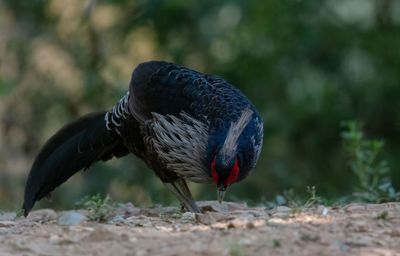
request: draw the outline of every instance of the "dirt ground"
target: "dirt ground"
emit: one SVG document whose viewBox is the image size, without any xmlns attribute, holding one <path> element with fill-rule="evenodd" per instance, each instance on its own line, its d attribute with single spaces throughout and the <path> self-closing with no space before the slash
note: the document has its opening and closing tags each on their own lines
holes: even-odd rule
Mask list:
<svg viewBox="0 0 400 256">
<path fill-rule="evenodd" d="M 268 211 L 262 208 L 250 208 L 243 204 L 227 203 L 220 204 L 212 202 L 199 202 L 204 214 L 182 213 L 175 207 L 153 208 L 137 208 L 130 204 L 120 205 L 107 225 L 85 220 L 75 226 L 64 226 L 59 224 L 59 217 L 66 212 L 57 212 L 47 209 L 32 212 L 28 218 L 15 218 L 15 213 L 6 212 L 0 215 L 0 255 L 119 255 L 324 255 L 400 255 L 400 203 L 374 204 L 365 205 L 355 204 L 333 208 L 321 206 L 308 209 L 292 209 L 285 207 L 279 207 Z M 87 216 L 87 211 L 78 212 Z"/>
</svg>

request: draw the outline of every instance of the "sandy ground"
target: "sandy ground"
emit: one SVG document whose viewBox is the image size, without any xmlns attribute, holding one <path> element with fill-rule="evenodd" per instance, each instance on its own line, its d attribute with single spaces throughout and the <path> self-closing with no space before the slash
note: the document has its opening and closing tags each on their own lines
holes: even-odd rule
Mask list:
<svg viewBox="0 0 400 256">
<path fill-rule="evenodd" d="M 295 210 L 285 207 L 280 207 L 267 211 L 262 208 L 249 208 L 243 204 L 232 203 L 198 202 L 205 214 L 180 213 L 178 209 L 173 207 L 155 208 L 137 208 L 130 204 L 121 205 L 115 212 L 113 218 L 106 225 L 86 220 L 74 226 L 63 226 L 58 224 L 58 218 L 66 212 L 57 212 L 47 209 L 32 212 L 28 218 L 15 218 L 15 213 L 1 213 L 0 218 L 0 255 L 119 255 L 324 255 L 400 255 L 400 203 L 374 204 L 366 205 L 354 204 L 333 208 L 321 206 L 308 209 Z M 78 211 L 86 216 L 85 211 Z"/>
</svg>

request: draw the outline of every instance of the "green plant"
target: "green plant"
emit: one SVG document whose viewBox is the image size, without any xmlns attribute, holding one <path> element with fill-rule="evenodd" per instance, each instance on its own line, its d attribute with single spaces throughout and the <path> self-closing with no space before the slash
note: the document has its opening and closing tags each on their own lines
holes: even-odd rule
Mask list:
<svg viewBox="0 0 400 256">
<path fill-rule="evenodd" d="M 395 191 L 391 183 L 389 175 L 389 168 L 386 161 L 380 159 L 379 157 L 385 143 L 381 140 L 369 140 L 364 138 L 364 135 L 356 121 L 347 121 L 341 123 L 345 130 L 341 133 L 345 150 L 349 157 L 349 164 L 350 168 L 357 177 L 358 183 L 356 190 L 353 194 L 355 198 L 364 202 L 368 202 L 379 203 L 399 200 L 400 197 L 400 193 Z"/>
<path fill-rule="evenodd" d="M 16 216 L 15 217 L 16 219 L 21 217 L 24 216 L 24 210 L 21 208 L 19 208 L 15 210 Z"/>
<path fill-rule="evenodd" d="M 384 210 L 386 211 L 381 212 L 377 217 L 377 219 L 379 219 L 386 220 L 388 217 L 388 211 Z"/>
<path fill-rule="evenodd" d="M 109 220 L 112 214 L 113 205 L 110 198 L 108 194 L 103 198 L 100 194 L 97 194 L 93 196 L 86 196 L 84 197 L 75 204 L 76 206 L 81 207 L 87 210 L 89 214 L 88 218 L 93 221 L 102 222 Z"/>
<path fill-rule="evenodd" d="M 322 203 L 322 201 L 321 197 L 316 195 L 316 187 L 314 186 L 307 186 L 307 190 L 306 190 L 309 195 L 309 197 L 305 203 L 304 203 L 303 207 L 308 208 L 315 206 Z"/>
<path fill-rule="evenodd" d="M 295 214 L 301 212 L 301 208 L 309 208 L 317 205 L 323 203 L 324 200 L 319 196 L 317 195 L 315 186 L 307 186 L 306 191 L 309 196 L 305 199 L 304 197 L 297 194 L 295 192 L 293 189 L 284 190 L 283 193 L 276 196 L 274 201 L 269 201 L 264 204 L 268 207 L 266 208 L 271 208 L 284 205 L 290 207 L 292 210 L 292 214 Z"/>
<path fill-rule="evenodd" d="M 280 240 L 276 239 L 273 239 L 273 247 L 277 248 L 280 247 L 281 247 L 281 243 Z"/>
<path fill-rule="evenodd" d="M 291 208 L 298 208 L 300 204 L 301 206 L 301 201 L 297 195 L 295 193 L 293 189 L 288 189 L 283 191 L 283 198 L 285 199 L 286 203 L 287 206 Z"/>
</svg>

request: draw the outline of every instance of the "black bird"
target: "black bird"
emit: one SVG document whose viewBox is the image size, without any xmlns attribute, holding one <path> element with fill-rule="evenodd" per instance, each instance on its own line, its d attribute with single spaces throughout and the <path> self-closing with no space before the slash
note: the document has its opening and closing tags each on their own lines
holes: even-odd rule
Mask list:
<svg viewBox="0 0 400 256">
<path fill-rule="evenodd" d="M 171 63 L 160 61 L 151 61 L 140 64 L 133 72 L 129 91 L 110 111 L 89 114 L 63 127 L 46 142 L 32 165 L 25 188 L 23 209 L 26 217 L 36 202 L 41 199 L 81 169 L 87 169 L 92 163 L 100 160 L 105 161 L 115 157 L 119 158 L 131 153 L 142 159 L 174 194 L 188 211 L 200 212 L 192 197 L 185 180 L 200 183 L 216 182 L 218 201 L 222 201 L 225 191 L 228 186 L 245 178 L 258 160 L 262 146 L 263 130 L 262 119 L 253 104 L 235 87 L 219 77 L 205 74 Z"/>
</svg>

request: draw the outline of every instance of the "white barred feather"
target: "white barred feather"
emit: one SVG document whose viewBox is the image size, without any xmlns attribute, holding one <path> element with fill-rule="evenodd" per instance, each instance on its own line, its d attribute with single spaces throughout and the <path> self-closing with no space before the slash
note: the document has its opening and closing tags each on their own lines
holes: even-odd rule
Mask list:
<svg viewBox="0 0 400 256">
<path fill-rule="evenodd" d="M 170 169 L 174 170 L 178 176 L 195 182 L 202 183 L 212 182 L 212 178 L 207 169 L 204 165 L 204 161 L 203 157 L 207 155 L 206 151 L 208 136 L 207 125 L 183 112 L 178 117 L 171 115 L 161 115 L 156 113 L 152 113 L 154 119 L 147 121 L 146 125 L 153 130 L 152 136 L 147 137 L 145 140 L 155 150 L 159 157 L 166 165 Z"/>
<path fill-rule="evenodd" d="M 232 156 L 235 156 L 237 152 L 237 147 L 238 139 L 243 131 L 244 129 L 251 120 L 252 114 L 253 116 L 253 112 L 250 108 L 246 108 L 241 114 L 241 115 L 237 121 L 232 123 L 228 131 L 225 141 L 221 150 L 221 152 L 223 157 L 222 161 L 227 164 L 232 158 Z"/>
</svg>

